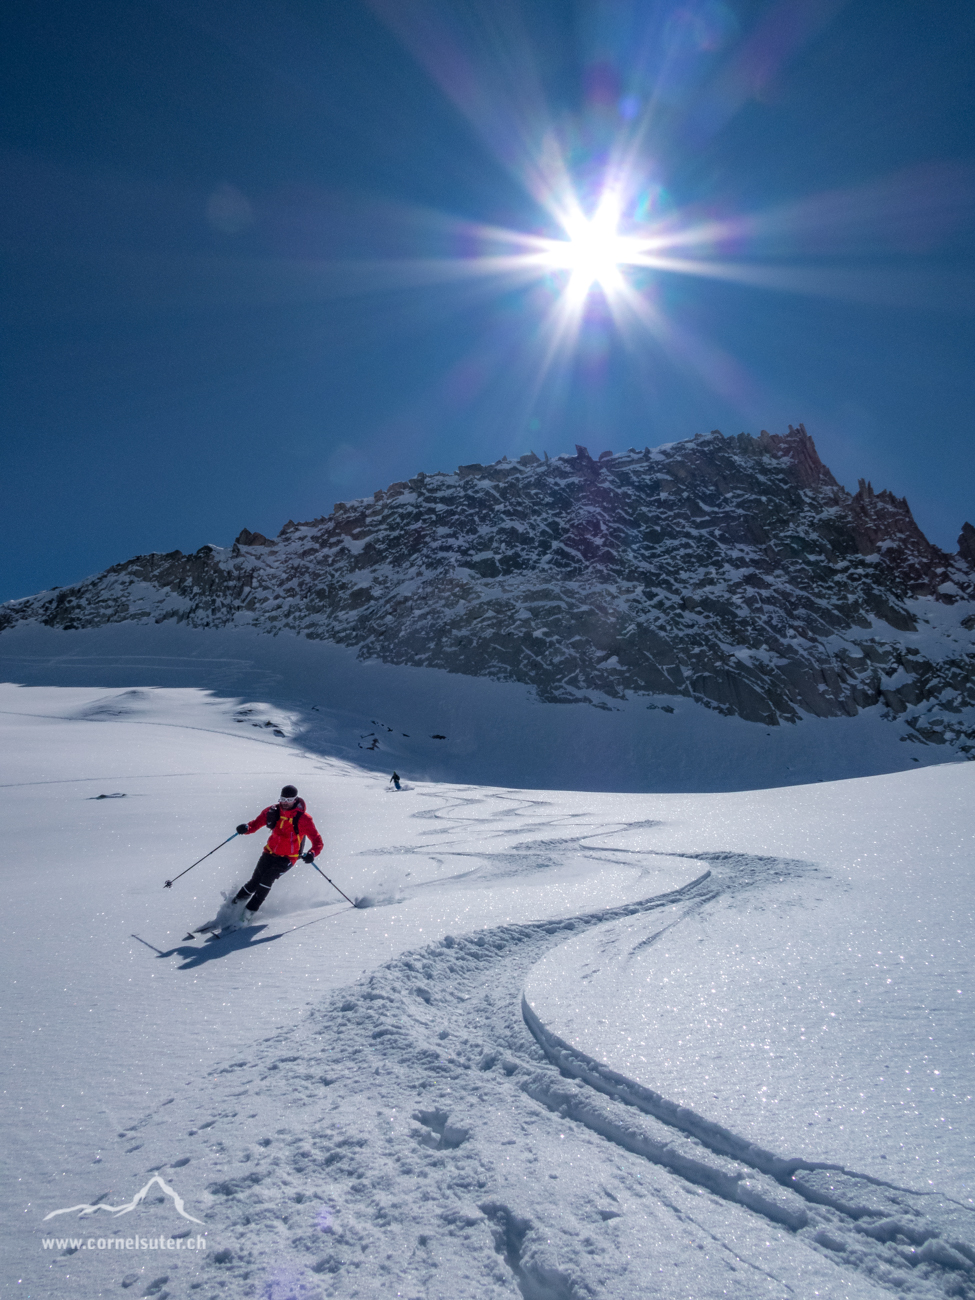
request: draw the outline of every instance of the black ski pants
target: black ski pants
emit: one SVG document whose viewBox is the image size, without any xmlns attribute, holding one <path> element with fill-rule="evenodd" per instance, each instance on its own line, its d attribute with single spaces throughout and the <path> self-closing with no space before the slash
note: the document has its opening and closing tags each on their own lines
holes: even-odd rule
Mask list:
<svg viewBox="0 0 975 1300">
<path fill-rule="evenodd" d="M 265 851 L 260 858 L 250 879 L 239 891 L 233 901 L 238 902 L 250 897 L 247 910 L 255 913 L 264 902 L 273 883 L 294 865 L 289 857 L 270 854 Z"/>
</svg>

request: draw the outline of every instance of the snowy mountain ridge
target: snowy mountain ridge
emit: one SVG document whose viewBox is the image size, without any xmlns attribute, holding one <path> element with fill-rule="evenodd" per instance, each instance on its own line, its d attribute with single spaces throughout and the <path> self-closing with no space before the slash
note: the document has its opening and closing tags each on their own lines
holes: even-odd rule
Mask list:
<svg viewBox="0 0 975 1300">
<path fill-rule="evenodd" d="M 975 528 L 965 523 L 954 556 L 927 542 L 905 501 L 862 481 L 853 495 L 836 482 L 801 424 L 784 435 L 723 437 L 718 431 L 651 450 L 539 458 L 534 454 L 446 473 L 420 474 L 306 523 L 287 522 L 275 540 L 243 529 L 232 547 L 138 556 L 82 582 L 7 604 L 0 609 L 0 630 L 30 621 L 65 629 L 174 620 L 196 627 L 246 626 L 267 633 L 291 632 L 356 648 L 360 657 L 530 684 L 546 702 L 586 702 L 606 709 L 627 696 L 646 696 L 652 709 L 676 695 L 768 727 L 811 716 L 852 716 L 867 708 L 907 724 L 906 737 L 975 755 Z"/>
</svg>

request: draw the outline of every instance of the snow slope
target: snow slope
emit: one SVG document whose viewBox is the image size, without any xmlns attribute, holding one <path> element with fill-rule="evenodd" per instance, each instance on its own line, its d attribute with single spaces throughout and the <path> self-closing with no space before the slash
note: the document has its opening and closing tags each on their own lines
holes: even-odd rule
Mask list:
<svg viewBox="0 0 975 1300">
<path fill-rule="evenodd" d="M 720 966 L 731 910 L 744 922 L 760 906 L 777 919 L 806 880 L 815 882 L 827 907 L 845 907 L 857 889 L 866 900 L 882 859 L 910 807 L 921 807 L 941 836 L 922 866 L 954 882 L 971 836 L 966 763 L 866 781 L 721 795 L 597 794 L 410 781 L 404 793 L 388 792 L 387 777 L 297 743 L 305 713 L 267 705 L 267 693 L 148 687 L 120 677 L 118 646 L 101 668 L 116 684 L 0 688 L 0 782 L 6 794 L 3 1095 L 6 1148 L 4 1295 L 206 1297 L 556 1297 L 857 1297 L 974 1295 L 971 1216 L 955 1183 L 970 1148 L 945 1134 L 931 1153 L 919 1146 L 906 1193 L 865 1177 L 858 1137 L 847 1131 L 821 1151 L 849 1172 L 787 1170 L 790 1098 L 729 1124 L 723 1098 L 702 1095 L 706 1064 L 687 1059 L 685 1073 L 613 1083 L 610 1043 L 590 1082 L 552 1065 L 554 1013 L 530 1033 L 521 1000 L 574 944 L 640 924 L 695 943 L 705 932 Z M 385 905 L 352 910 L 304 865 L 276 885 L 258 925 L 220 942 L 182 939 L 250 869 L 261 839 L 234 840 L 167 892 L 161 884 L 262 806 L 287 779 L 297 783 L 327 840 L 321 866 L 352 896 L 368 893 Z M 908 867 L 886 876 L 889 904 L 874 907 L 878 929 L 916 903 Z M 804 1097 L 832 1097 L 828 1059 L 811 1055 L 803 1064 Z M 618 1025 L 641 1031 L 641 1003 L 623 981 L 613 1008 Z M 821 971 L 838 967 L 844 937 L 822 927 L 816 957 Z M 904 1005 L 927 993 L 919 960 L 900 975 Z M 960 983 L 965 999 L 946 1008 L 944 1027 L 959 1043 L 971 985 Z M 689 1099 L 703 1123 L 679 1109 L 641 1104 L 655 1087 L 665 1103 Z"/>
<path fill-rule="evenodd" d="M 119 688 L 197 687 L 233 704 L 243 697 L 264 706 L 231 727 L 287 721 L 282 739 L 298 739 L 305 752 L 352 761 L 388 776 L 394 767 L 409 778 L 537 788 L 616 791 L 715 791 L 797 784 L 914 769 L 956 757 L 948 744 L 923 744 L 904 719 L 885 720 L 878 709 L 860 711 L 856 717 L 805 718 L 799 723 L 768 727 L 721 714 L 683 697 L 618 699 L 597 699 L 598 707 L 581 704 L 543 704 L 526 685 L 358 658 L 354 649 L 283 633 L 274 637 L 243 629 L 200 629 L 168 624 L 148 627 L 126 624 L 71 631 L 22 624 L 0 635 L 0 679 L 30 685 Z M 912 637 L 926 657 L 936 656 L 936 643 L 951 644 L 951 628 L 922 626 Z M 957 617 L 937 606 L 929 616 Z"/>
<path fill-rule="evenodd" d="M 923 1188 L 932 1186 L 975 1206 L 975 904 L 972 897 L 974 772 L 964 764 L 935 771 L 767 793 L 748 799 L 714 796 L 709 801 L 706 832 L 654 830 L 644 838 L 657 849 L 678 851 L 732 841 L 758 864 L 750 888 L 732 891 L 670 930 L 656 918 L 631 918 L 561 945 L 534 969 L 525 998 L 548 1032 L 622 1074 L 788 1157 L 851 1165 L 875 1177 Z M 611 837 L 600 844 L 622 847 Z"/>
</svg>

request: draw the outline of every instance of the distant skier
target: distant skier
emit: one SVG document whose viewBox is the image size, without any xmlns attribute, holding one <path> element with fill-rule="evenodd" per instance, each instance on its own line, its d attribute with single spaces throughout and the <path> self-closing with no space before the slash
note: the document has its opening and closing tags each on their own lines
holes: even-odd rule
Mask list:
<svg viewBox="0 0 975 1300">
<path fill-rule="evenodd" d="M 250 822 L 238 825 L 236 829 L 239 835 L 251 834 L 265 827 L 271 832 L 262 854 L 249 881 L 241 888 L 232 900 L 231 906 L 248 900 L 243 916 L 256 914 L 266 898 L 273 883 L 293 866 L 299 856 L 309 864 L 323 850 L 323 841 L 294 785 L 287 785 L 282 788 L 279 802 L 266 808 Z M 301 847 L 304 836 L 310 837 L 311 849 L 301 855 Z"/>
<path fill-rule="evenodd" d="M 397 791 L 401 790 L 401 780 L 397 772 L 395 770 L 392 774 L 391 780 L 395 787 Z"/>
</svg>

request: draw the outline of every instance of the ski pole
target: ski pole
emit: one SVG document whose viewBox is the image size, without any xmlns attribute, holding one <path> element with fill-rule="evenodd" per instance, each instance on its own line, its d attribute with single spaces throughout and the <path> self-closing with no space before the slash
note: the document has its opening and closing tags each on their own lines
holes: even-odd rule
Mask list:
<svg viewBox="0 0 975 1300">
<path fill-rule="evenodd" d="M 237 836 L 236 830 L 228 839 L 222 842 L 196 862 L 182 872 L 171 880 L 166 880 L 164 884 L 164 888 L 171 888 L 175 881 L 184 875 L 194 867 L 217 851 L 221 847 Z"/>
<path fill-rule="evenodd" d="M 331 885 L 354 907 L 357 905 L 328 877 L 321 870 L 313 861 L 308 865 L 312 865 L 315 870 L 319 872 L 327 882 Z"/>
</svg>

